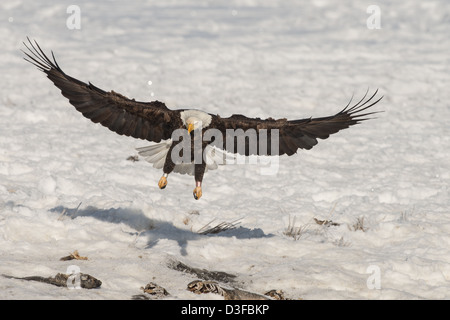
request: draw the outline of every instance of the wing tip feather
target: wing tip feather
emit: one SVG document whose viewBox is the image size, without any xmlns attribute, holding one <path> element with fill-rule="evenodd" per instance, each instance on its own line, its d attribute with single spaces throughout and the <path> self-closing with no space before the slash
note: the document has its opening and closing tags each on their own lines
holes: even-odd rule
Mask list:
<svg viewBox="0 0 450 320">
<path fill-rule="evenodd" d="M 52 54 L 53 61 L 47 56 L 41 48 L 36 40 L 31 40 L 29 36 L 27 36 L 28 45 L 25 41 L 22 42 L 25 47 L 28 51 L 27 53 L 24 49 L 20 49 L 25 55 L 24 60 L 36 66 L 40 70 L 46 73 L 50 72 L 53 69 L 57 70 L 60 72 L 62 72 L 57 62 L 53 51 L 51 51 L 51 56 Z"/>
</svg>

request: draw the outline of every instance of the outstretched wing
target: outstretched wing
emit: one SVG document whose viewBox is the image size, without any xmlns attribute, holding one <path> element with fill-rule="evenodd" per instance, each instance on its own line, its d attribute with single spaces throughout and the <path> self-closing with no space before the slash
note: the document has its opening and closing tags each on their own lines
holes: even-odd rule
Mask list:
<svg viewBox="0 0 450 320">
<path fill-rule="evenodd" d="M 176 129 L 182 127 L 182 122 L 178 113 L 167 108 L 164 103 L 158 101 L 146 102 L 138 102 L 113 91 L 109 92 L 104 91 L 90 83 L 87 84 L 69 76 L 63 72 L 57 63 L 52 51 L 52 62 L 41 49 L 35 40 L 33 44 L 28 38 L 29 47 L 25 42 L 24 44 L 29 52 L 22 51 L 27 56 L 23 58 L 43 71 L 47 76 L 61 91 L 62 95 L 68 99 L 71 104 L 87 118 L 95 123 L 99 123 L 113 131 L 119 134 L 147 140 L 157 142 L 171 138 L 172 132 Z"/>
<path fill-rule="evenodd" d="M 223 144 L 212 143 L 217 147 L 221 148 L 232 153 L 238 153 L 244 155 L 250 155 L 254 154 L 261 155 L 287 154 L 289 156 L 297 152 L 298 148 L 305 149 L 310 149 L 317 144 L 317 139 L 326 139 L 332 134 L 368 119 L 365 117 L 378 112 L 363 112 L 379 102 L 383 97 L 375 98 L 378 92 L 377 89 L 373 95 L 367 98 L 367 91 L 362 99 L 352 106 L 350 106 L 351 100 L 344 109 L 332 116 L 316 118 L 310 118 L 295 120 L 280 119 L 276 120 L 270 118 L 264 120 L 257 118 L 251 118 L 241 115 L 233 115 L 227 118 L 222 118 L 219 116 L 213 116 L 211 126 L 216 128 L 221 131 L 222 135 Z"/>
</svg>

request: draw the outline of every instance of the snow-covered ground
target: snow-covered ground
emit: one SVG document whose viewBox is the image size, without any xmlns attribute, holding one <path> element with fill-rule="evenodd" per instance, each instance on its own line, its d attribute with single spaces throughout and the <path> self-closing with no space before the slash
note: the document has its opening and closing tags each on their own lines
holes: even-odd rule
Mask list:
<svg viewBox="0 0 450 320">
<path fill-rule="evenodd" d="M 180 261 L 190 266 L 235 274 L 239 287 L 258 293 L 280 288 L 288 298 L 319 299 L 450 299 L 450 55 L 450 5 L 447 0 L 425 1 L 222 1 L 50 1 L 3 0 L 0 4 L 0 76 L 0 273 L 15 276 L 52 276 L 74 265 L 104 282 L 99 290 L 71 290 L 40 283 L 0 277 L 0 299 L 129 299 L 151 280 L 167 289 L 173 299 L 218 299 L 214 294 L 198 296 L 186 290 L 186 285 L 196 277 L 168 268 L 170 261 Z M 277 175 L 261 175 L 259 165 L 229 165 L 206 173 L 201 200 L 193 199 L 194 178 L 172 174 L 165 191 L 156 187 L 161 173 L 143 160 L 133 162 L 126 159 L 137 154 L 135 148 L 149 145 L 145 141 L 122 137 L 82 117 L 37 68 L 24 61 L 20 50 L 27 36 L 37 40 L 45 51 L 53 50 L 61 67 L 71 76 L 142 101 L 159 99 L 174 108 L 192 107 L 226 116 L 239 112 L 249 116 L 299 118 L 330 115 L 340 110 L 352 95 L 360 98 L 367 89 L 379 89 L 385 97 L 375 110 L 385 110 L 375 119 L 343 131 L 294 156 L 280 158 Z M 236 229 L 212 235 L 197 234 L 207 223 L 233 222 L 240 219 Z M 369 5 L 379 6 L 381 29 L 367 28 L 377 21 Z M 75 250 L 90 260 L 58 261 Z M 68 7 L 74 4 L 80 9 L 80 28 L 70 29 L 77 22 Z M 289 226 L 302 230 L 296 239 L 285 234 Z M 337 226 L 318 225 L 314 219 L 335 221 Z"/>
</svg>

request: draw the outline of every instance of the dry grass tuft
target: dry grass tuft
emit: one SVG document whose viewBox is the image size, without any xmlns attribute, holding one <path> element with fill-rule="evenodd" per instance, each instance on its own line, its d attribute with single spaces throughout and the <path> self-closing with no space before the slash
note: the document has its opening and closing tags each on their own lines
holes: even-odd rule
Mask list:
<svg viewBox="0 0 450 320">
<path fill-rule="evenodd" d="M 350 230 L 355 231 L 356 231 L 360 230 L 364 232 L 368 230 L 369 228 L 365 226 L 364 225 L 364 217 L 358 217 L 356 221 L 350 228 Z"/>
<path fill-rule="evenodd" d="M 213 221 L 210 222 L 197 231 L 197 233 L 202 235 L 211 234 L 216 234 L 229 230 L 235 229 L 240 223 L 239 221 L 243 219 L 239 219 L 230 223 L 226 222 L 223 222 L 218 224 L 214 226 L 211 226 L 211 225 Z"/>
<path fill-rule="evenodd" d="M 289 237 L 291 237 L 295 240 L 296 240 L 300 239 L 306 230 L 308 226 L 309 225 L 295 226 L 295 217 L 291 220 L 289 217 L 289 224 L 285 231 L 284 230 L 283 234 Z"/>
</svg>

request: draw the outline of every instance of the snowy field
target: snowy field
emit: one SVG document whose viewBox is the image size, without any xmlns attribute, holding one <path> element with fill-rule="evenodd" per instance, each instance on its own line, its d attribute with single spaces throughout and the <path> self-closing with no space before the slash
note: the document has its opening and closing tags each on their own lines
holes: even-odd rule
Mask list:
<svg viewBox="0 0 450 320">
<path fill-rule="evenodd" d="M 282 290 L 288 299 L 450 299 L 450 37 L 450 5 L 447 0 L 425 1 L 202 1 L 38 1 L 10 0 L 0 2 L 0 71 L 1 75 L 0 98 L 0 275 L 52 277 L 74 265 L 103 282 L 99 290 L 73 290 L 35 282 L 0 277 L 0 299 L 129 299 L 151 280 L 169 291 L 171 299 L 222 299 L 214 294 L 197 295 L 186 290 L 187 284 L 198 277 L 169 268 L 172 261 L 180 261 L 188 266 L 236 275 L 234 286 L 260 294 L 272 289 Z M 294 157 L 281 156 L 276 175 L 260 175 L 261 165 L 230 165 L 205 173 L 202 199 L 193 199 L 194 177 L 172 174 L 167 188 L 159 191 L 157 183 L 162 173 L 141 159 L 135 162 L 126 159 L 137 154 L 135 148 L 149 145 L 146 141 L 120 136 L 82 117 L 39 70 L 23 60 L 20 50 L 27 36 L 36 40 L 47 53 L 53 50 L 61 68 L 71 76 L 142 101 L 163 100 L 171 108 L 196 108 L 225 117 L 238 112 L 252 117 L 297 118 L 331 115 L 340 110 L 352 96 L 361 97 L 368 89 L 379 89 L 384 98 L 373 110 L 384 110 L 377 118 L 337 133 L 308 151 L 300 150 Z M 223 222 L 238 223 L 234 229 L 215 234 L 198 234 L 205 225 L 213 226 Z M 58 261 L 75 250 L 89 260 Z M 373 4 L 379 6 L 381 29 L 376 28 L 377 17 L 366 11 Z M 66 9 L 75 3 L 80 10 L 80 25 Z M 318 225 L 314 219 L 330 220 L 338 225 Z M 294 236 L 287 234 L 289 228 L 299 232 Z"/>
</svg>

